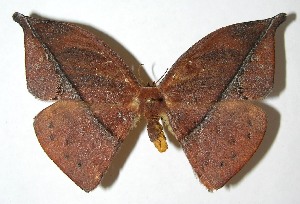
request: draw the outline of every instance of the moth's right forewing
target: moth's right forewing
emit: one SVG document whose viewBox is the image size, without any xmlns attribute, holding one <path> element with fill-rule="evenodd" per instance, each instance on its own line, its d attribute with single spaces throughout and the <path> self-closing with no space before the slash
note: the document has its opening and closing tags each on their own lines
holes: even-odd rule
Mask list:
<svg viewBox="0 0 300 204">
<path fill-rule="evenodd" d="M 223 100 L 236 99 L 240 100 L 249 99 L 256 99 L 264 97 L 271 89 L 273 85 L 274 67 L 274 37 L 276 29 L 285 19 L 286 14 L 280 14 L 272 18 L 236 24 L 222 28 L 208 35 L 195 44 L 178 59 L 159 86 L 159 88 L 164 95 L 169 110 L 167 114 L 171 126 L 176 136 L 179 141 L 195 128 L 196 128 L 206 115 L 213 107 L 215 103 Z"/>
</svg>

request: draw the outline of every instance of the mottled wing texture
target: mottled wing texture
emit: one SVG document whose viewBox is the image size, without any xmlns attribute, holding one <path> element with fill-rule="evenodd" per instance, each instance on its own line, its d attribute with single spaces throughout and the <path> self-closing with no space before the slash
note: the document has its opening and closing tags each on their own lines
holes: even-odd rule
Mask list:
<svg viewBox="0 0 300 204">
<path fill-rule="evenodd" d="M 228 101 L 218 103 L 205 121 L 198 128 L 193 131 L 185 141 L 181 141 L 184 150 L 194 170 L 203 184 L 210 190 L 218 189 L 225 185 L 229 179 L 237 173 L 252 156 L 260 144 L 266 131 L 267 123 L 265 113 L 259 108 L 247 102 L 235 101 Z"/>
<path fill-rule="evenodd" d="M 129 68 L 116 53 L 111 50 L 104 42 L 89 32 L 73 24 L 27 17 L 15 12 L 13 19 L 23 27 L 25 40 L 25 50 L 26 74 L 28 90 L 35 96 L 43 100 L 64 100 L 65 102 L 57 102 L 43 111 L 36 117 L 34 125 L 40 143 L 50 158 L 78 185 L 85 190 L 89 191 L 98 185 L 103 174 L 107 168 L 113 155 L 132 127 L 139 116 L 136 100 L 140 87 L 135 77 Z M 80 168 L 75 168 L 77 160 L 82 160 Z M 52 135 L 56 136 L 54 141 L 46 139 Z M 65 145 L 64 141 L 73 141 L 72 145 Z M 69 158 L 65 157 L 65 152 L 69 152 Z M 51 128 L 50 123 L 56 124 Z M 101 155 L 96 158 L 96 154 Z"/>
<path fill-rule="evenodd" d="M 193 168 L 202 182 L 209 190 L 221 188 L 251 157 L 258 147 L 264 135 L 266 129 L 265 114 L 257 107 L 241 100 L 261 99 L 272 90 L 275 64 L 275 50 L 274 37 L 276 29 L 285 19 L 286 14 L 281 14 L 269 19 L 236 24 L 222 28 L 210 34 L 198 42 L 178 59 L 158 88 L 163 92 L 168 108 L 167 116 L 169 124 L 176 137 L 182 145 Z M 247 139 L 248 134 L 252 135 Z"/>
<path fill-rule="evenodd" d="M 67 100 L 60 100 L 44 110 L 37 115 L 34 124 L 35 130 L 39 141 L 44 150 L 47 154 L 60 168 L 64 172 L 79 186 L 86 191 L 89 191 L 95 188 L 99 183 L 104 173 L 109 165 L 114 154 L 117 150 L 120 144 L 116 139 L 94 116 L 87 105 L 83 101 Z"/>
</svg>

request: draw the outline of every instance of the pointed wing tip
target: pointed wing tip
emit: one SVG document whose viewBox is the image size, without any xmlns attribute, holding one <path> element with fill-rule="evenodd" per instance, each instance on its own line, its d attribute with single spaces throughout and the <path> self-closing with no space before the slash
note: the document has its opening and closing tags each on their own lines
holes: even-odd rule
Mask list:
<svg viewBox="0 0 300 204">
<path fill-rule="evenodd" d="M 275 19 L 280 18 L 283 19 L 281 18 L 285 19 L 287 15 L 286 13 L 280 13 L 273 17 Z"/>
<path fill-rule="evenodd" d="M 28 18 L 28 16 L 26 16 L 18 12 L 15 12 L 12 17 L 14 21 L 18 23 L 23 29 L 26 28 L 26 18 Z"/>
<path fill-rule="evenodd" d="M 12 16 L 14 21 L 19 23 L 23 20 L 22 19 L 26 18 L 25 17 L 23 14 L 16 12 L 12 15 L 14 16 Z"/>
<path fill-rule="evenodd" d="M 286 20 L 287 14 L 285 13 L 280 13 L 278 14 L 272 18 L 278 26 L 283 22 Z"/>
</svg>

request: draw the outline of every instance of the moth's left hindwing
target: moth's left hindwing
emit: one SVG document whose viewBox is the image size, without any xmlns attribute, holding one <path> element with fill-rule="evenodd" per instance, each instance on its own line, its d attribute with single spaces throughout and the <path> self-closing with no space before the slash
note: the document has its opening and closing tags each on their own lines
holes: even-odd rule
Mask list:
<svg viewBox="0 0 300 204">
<path fill-rule="evenodd" d="M 34 125 L 40 144 L 48 155 L 60 168 L 66 174 L 79 186 L 86 191 L 94 189 L 99 183 L 104 173 L 110 164 L 112 158 L 139 116 L 137 103 L 135 99 L 139 94 L 140 86 L 129 68 L 118 55 L 114 52 L 101 40 L 89 32 L 73 24 L 27 17 L 16 12 L 12 18 L 22 26 L 24 31 L 27 86 L 30 92 L 35 96 L 44 100 L 59 100 L 36 116 Z"/>
</svg>

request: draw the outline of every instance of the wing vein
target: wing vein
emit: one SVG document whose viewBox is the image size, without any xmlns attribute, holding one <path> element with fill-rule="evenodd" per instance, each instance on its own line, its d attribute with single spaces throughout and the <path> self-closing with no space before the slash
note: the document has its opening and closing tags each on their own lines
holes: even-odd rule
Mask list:
<svg viewBox="0 0 300 204">
<path fill-rule="evenodd" d="M 55 57 L 46 44 L 42 42 L 41 38 L 34 28 L 30 23 L 26 17 L 25 16 L 25 21 L 28 26 L 30 29 L 33 35 L 40 43 L 44 50 L 46 54 L 47 59 L 54 64 L 55 69 L 56 73 L 60 76 L 60 85 L 61 85 L 65 86 L 63 87 L 67 92 L 71 93 L 72 100 L 73 99 L 82 100 L 81 96 L 79 94 L 76 90 L 73 85 L 64 72 L 61 67 L 59 63 L 55 58 Z"/>
<path fill-rule="evenodd" d="M 46 44 L 42 42 L 41 38 L 34 28 L 30 23 L 26 17 L 25 21 L 28 26 L 32 32 L 33 36 L 39 41 L 43 48 L 46 54 L 48 59 L 54 64 L 55 70 L 60 77 L 61 83 L 68 92 L 71 92 L 72 99 L 82 101 L 84 101 L 73 86 L 73 85 L 66 75 L 64 71 L 62 70 L 60 65 L 58 61 L 57 61 L 52 53 Z M 119 144 L 119 142 L 107 128 L 94 114 L 90 107 L 86 107 L 89 113 L 94 121 L 99 127 L 102 126 L 108 134 L 110 136 L 106 136 L 106 138 L 114 142 L 117 147 Z"/>
<path fill-rule="evenodd" d="M 222 91 L 217 99 L 215 104 L 222 101 L 222 100 L 226 99 L 226 98 L 231 86 L 243 73 L 247 64 L 250 60 L 255 50 L 259 44 L 268 32 L 272 25 L 274 21 L 277 16 L 270 20 L 270 22 L 267 28 L 262 33 L 258 38 L 255 44 L 250 50 L 247 55 L 244 59 L 240 67 L 236 73 L 229 82 L 224 90 L 225 91 Z M 205 115 L 200 121 L 196 127 L 190 131 L 191 132 L 184 137 L 183 138 L 181 142 L 184 145 L 189 139 L 193 133 L 199 130 L 201 130 L 209 118 L 209 116 L 213 113 L 215 105 L 212 105 Z"/>
<path fill-rule="evenodd" d="M 272 25 L 274 20 L 274 18 L 272 18 L 268 26 L 265 30 L 259 37 L 254 46 L 252 47 L 243 61 L 242 64 L 230 81 L 227 85 L 225 90 L 221 93 L 217 100 L 218 101 L 220 101 L 227 98 L 227 95 L 230 90 L 231 85 L 234 84 L 243 73 L 245 70 L 245 68 L 251 59 L 252 56 L 257 47 L 268 32 Z"/>
</svg>

